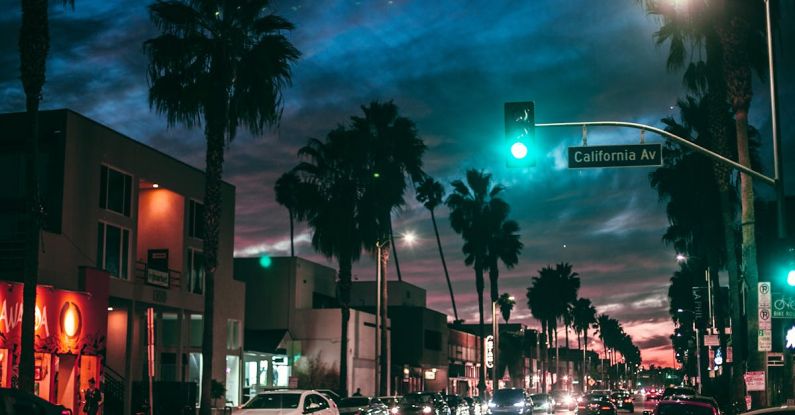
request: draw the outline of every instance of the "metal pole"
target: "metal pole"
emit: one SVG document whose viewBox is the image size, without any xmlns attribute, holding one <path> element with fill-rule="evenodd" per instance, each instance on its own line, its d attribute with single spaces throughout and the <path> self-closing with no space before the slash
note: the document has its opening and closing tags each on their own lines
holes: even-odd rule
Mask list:
<svg viewBox="0 0 795 415">
<path fill-rule="evenodd" d="M 153 415 L 153 379 L 155 375 L 154 360 L 154 311 L 152 307 L 146 309 L 147 329 L 147 351 L 148 383 L 149 408 L 148 409 L 149 415 Z"/>
<path fill-rule="evenodd" d="M 626 127 L 649 131 L 660 135 L 666 138 L 673 140 L 690 149 L 715 160 L 733 167 L 738 170 L 758 179 L 770 185 L 776 186 L 776 180 L 734 161 L 700 146 L 687 139 L 678 136 L 662 129 L 647 125 L 638 123 L 615 121 L 589 121 L 587 122 L 577 122 L 547 123 L 535 124 L 535 127 L 563 127 L 586 126 L 613 126 Z"/>
<path fill-rule="evenodd" d="M 496 302 L 492 301 L 492 327 L 494 343 L 493 350 L 494 362 L 492 370 L 493 383 L 492 386 L 492 396 L 495 391 L 499 389 L 498 372 L 499 361 L 498 358 L 499 343 L 498 326 L 498 322 L 496 312 Z"/>
<path fill-rule="evenodd" d="M 700 395 L 701 394 L 702 388 L 701 350 L 700 343 L 699 332 L 694 320 L 694 331 L 696 338 L 696 346 L 697 368 L 697 378 L 698 376 L 697 389 Z"/>
<path fill-rule="evenodd" d="M 374 392 L 373 394 L 377 396 L 379 394 L 380 380 L 380 333 L 381 299 L 381 244 L 379 240 L 376 243 L 377 268 L 376 281 L 376 302 L 375 325 L 375 353 Z"/>
<path fill-rule="evenodd" d="M 772 30 L 771 5 L 771 0 L 765 0 L 767 46 L 770 90 L 771 120 L 771 127 L 774 158 L 774 167 L 775 189 L 777 202 L 778 234 L 779 238 L 786 238 L 787 234 L 784 186 L 783 181 L 783 163 L 778 109 L 777 100 L 776 81 L 775 66 Z"/>
</svg>

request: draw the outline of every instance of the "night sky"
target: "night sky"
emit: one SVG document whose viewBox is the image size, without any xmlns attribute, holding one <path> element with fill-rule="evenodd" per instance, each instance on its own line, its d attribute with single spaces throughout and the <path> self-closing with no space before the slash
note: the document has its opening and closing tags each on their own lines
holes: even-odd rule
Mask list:
<svg viewBox="0 0 795 415">
<path fill-rule="evenodd" d="M 262 137 L 238 136 L 227 153 L 224 179 L 237 186 L 236 255 L 289 255 L 288 213 L 275 203 L 272 188 L 277 177 L 297 163 L 296 151 L 310 136 L 318 138 L 374 100 L 394 100 L 403 115 L 415 121 L 428 149 L 424 162 L 426 171 L 445 184 L 462 176 L 467 168 L 486 169 L 508 189 L 504 193 L 520 226 L 525 247 L 517 268 L 501 272 L 500 291 L 515 295 L 518 303 L 511 319 L 537 326 L 526 305 L 526 289 L 541 267 L 563 261 L 571 262 L 583 281 L 580 296 L 590 297 L 599 310 L 619 319 L 642 350 L 645 363 L 672 363 L 669 335 L 673 327 L 667 312 L 667 282 L 676 267 L 673 250 L 660 241 L 667 222 L 662 204 L 648 183 L 649 168 L 567 170 L 565 148 L 580 143 L 580 129 L 536 130 L 542 156 L 534 169 L 509 169 L 500 150 L 503 137 L 502 102 L 535 100 L 537 122 L 600 120 L 632 121 L 660 126 L 659 119 L 675 113 L 676 99 L 684 96 L 680 73 L 665 72 L 666 47 L 656 47 L 652 35 L 659 25 L 634 0 L 572 1 L 541 0 L 507 1 L 275 1 L 273 10 L 297 25 L 289 37 L 303 55 L 294 68 L 293 86 L 284 91 L 285 112 L 280 127 Z M 52 0 L 51 13 L 52 43 L 42 108 L 49 109 L 68 107 L 110 127 L 203 169 L 204 144 L 202 130 L 167 129 L 165 119 L 149 109 L 142 42 L 156 34 L 141 0 L 77 0 L 74 11 Z M 414 232 L 421 238 L 413 248 L 399 244 L 398 252 L 404 280 L 427 289 L 429 307 L 453 315 L 428 213 L 408 195 L 409 204 L 395 217 L 395 233 Z M 24 111 L 24 98 L 18 74 L 19 3 L 6 1 L 0 18 L 0 112 Z M 473 270 L 464 267 L 460 237 L 449 228 L 446 207 L 436 211 L 461 317 L 475 322 L 477 309 Z M 795 154 L 795 120 L 792 31 L 790 24 L 779 66 L 785 158 Z M 757 80 L 750 122 L 763 132 L 762 157 L 770 161 L 768 87 Z M 599 128 L 589 130 L 589 144 L 637 143 L 640 135 L 634 130 Z M 313 252 L 308 231 L 300 224 L 297 233 L 297 254 L 335 266 Z M 374 263 L 367 255 L 354 266 L 354 279 L 374 279 Z M 794 166 L 786 166 L 789 194 L 795 189 Z M 647 133 L 646 142 L 659 142 L 659 138 Z M 758 185 L 761 195 L 771 195 L 768 188 Z M 790 5 L 784 18 L 795 16 Z"/>
</svg>

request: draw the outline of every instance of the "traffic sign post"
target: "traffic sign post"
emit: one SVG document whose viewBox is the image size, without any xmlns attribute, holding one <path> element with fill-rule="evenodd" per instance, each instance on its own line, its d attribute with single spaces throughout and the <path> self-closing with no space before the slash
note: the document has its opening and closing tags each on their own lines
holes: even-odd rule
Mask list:
<svg viewBox="0 0 795 415">
<path fill-rule="evenodd" d="M 771 289 L 770 282 L 758 282 L 758 289 L 758 351 L 763 352 L 768 352 L 772 350 L 772 323 L 771 319 L 772 315 L 771 308 Z"/>
</svg>

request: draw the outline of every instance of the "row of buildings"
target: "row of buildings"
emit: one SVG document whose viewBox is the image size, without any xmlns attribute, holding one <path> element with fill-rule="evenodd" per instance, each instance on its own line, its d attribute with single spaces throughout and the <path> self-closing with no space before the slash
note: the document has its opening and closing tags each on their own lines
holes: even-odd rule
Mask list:
<svg viewBox="0 0 795 415">
<path fill-rule="evenodd" d="M 201 349 L 204 309 L 204 277 L 202 249 L 204 175 L 201 171 L 70 110 L 45 111 L 40 114 L 40 189 L 45 211 L 39 261 L 36 313 L 36 394 L 78 412 L 81 393 L 93 377 L 104 385 L 106 413 L 129 414 L 143 403 L 148 372 L 146 312 L 154 311 L 154 372 L 157 389 L 163 400 L 190 402 L 198 396 L 203 364 L 212 364 L 213 379 L 226 386 L 223 401 L 236 406 L 256 392 L 273 388 L 333 386 L 337 380 L 340 351 L 340 312 L 335 301 L 336 270 L 298 257 L 274 258 L 269 267 L 263 267 L 258 258 L 233 258 L 235 187 L 225 182 L 222 189 L 223 202 L 214 312 L 214 348 L 217 358 L 212 362 L 202 362 Z M 476 390 L 478 374 L 478 339 L 472 327 L 449 325 L 445 314 L 426 308 L 425 290 L 407 283 L 389 282 L 389 314 L 392 343 L 390 374 L 394 393 L 428 389 L 468 394 Z M 24 114 L 0 114 L 0 166 L 11 179 L 0 200 L 0 387 L 11 387 L 16 381 L 20 344 L 23 263 L 25 242 L 25 141 Z M 360 389 L 365 395 L 374 393 L 375 353 L 374 282 L 356 282 L 353 286 L 353 306 L 348 331 L 348 390 Z M 522 340 L 522 353 L 504 372 L 506 382 L 530 388 L 536 386 L 535 332 L 517 324 L 503 327 Z"/>
</svg>

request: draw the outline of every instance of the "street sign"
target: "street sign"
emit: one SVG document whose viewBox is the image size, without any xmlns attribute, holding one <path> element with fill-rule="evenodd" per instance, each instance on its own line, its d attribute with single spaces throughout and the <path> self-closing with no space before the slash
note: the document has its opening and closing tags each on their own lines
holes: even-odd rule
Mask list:
<svg viewBox="0 0 795 415">
<path fill-rule="evenodd" d="M 772 323 L 771 319 L 772 315 L 771 310 L 771 289 L 770 282 L 758 282 L 758 323 L 759 327 L 758 334 L 758 351 L 763 351 L 768 352 L 772 350 Z"/>
<path fill-rule="evenodd" d="M 765 371 L 748 371 L 744 376 L 746 384 L 747 391 L 765 391 Z"/>
<path fill-rule="evenodd" d="M 718 335 L 713 335 L 709 334 L 711 335 L 704 335 L 704 346 L 719 346 L 720 344 Z"/>
<path fill-rule="evenodd" d="M 770 366 L 784 366 L 784 357 L 783 353 L 779 353 L 769 352 L 767 358 L 767 365 Z"/>
<path fill-rule="evenodd" d="M 485 339 L 485 363 L 486 367 L 490 369 L 494 367 L 494 335 L 488 335 Z"/>
<path fill-rule="evenodd" d="M 612 145 L 602 146 L 590 146 L 568 147 L 568 165 L 569 169 L 578 168 L 626 167 L 654 167 L 662 165 L 662 144 L 651 144 Z"/>
<path fill-rule="evenodd" d="M 773 318 L 791 318 L 795 319 L 795 296 L 773 291 L 772 296 L 771 310 Z"/>
<path fill-rule="evenodd" d="M 694 314 L 696 325 L 700 328 L 705 328 L 707 319 L 706 313 L 708 308 L 707 295 L 708 294 L 707 287 L 692 287 L 692 293 L 694 304 Z"/>
</svg>

